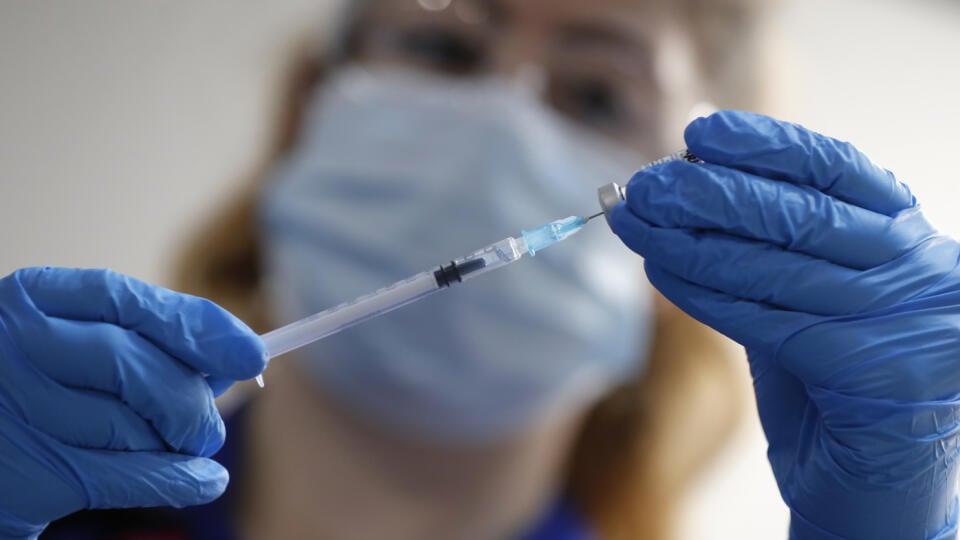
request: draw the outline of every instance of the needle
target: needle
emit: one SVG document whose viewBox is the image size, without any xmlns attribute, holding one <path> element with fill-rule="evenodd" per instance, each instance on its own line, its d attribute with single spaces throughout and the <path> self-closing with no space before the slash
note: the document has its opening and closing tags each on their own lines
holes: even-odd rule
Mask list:
<svg viewBox="0 0 960 540">
<path fill-rule="evenodd" d="M 587 217 L 585 218 L 585 222 L 589 222 L 591 220 L 604 214 L 604 212 L 602 211 L 598 213 Z"/>
</svg>

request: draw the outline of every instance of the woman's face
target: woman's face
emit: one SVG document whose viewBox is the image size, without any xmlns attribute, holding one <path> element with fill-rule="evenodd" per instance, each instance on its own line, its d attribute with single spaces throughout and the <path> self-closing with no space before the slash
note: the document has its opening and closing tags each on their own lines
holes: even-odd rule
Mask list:
<svg viewBox="0 0 960 540">
<path fill-rule="evenodd" d="M 342 301 L 345 290 L 359 294 L 421 269 L 422 259 L 484 245 L 494 231 L 548 222 L 592 203 L 597 184 L 629 176 L 628 159 L 639 165 L 677 143 L 663 133 L 681 134 L 683 115 L 676 122 L 681 85 L 674 76 L 682 33 L 654 4 L 663 0 L 591 0 L 589 9 L 579 0 L 356 0 L 361 7 L 345 41 L 345 60 L 369 66 L 385 65 L 467 80 L 510 79 L 535 89 L 545 105 L 583 130 L 636 150 L 631 156 L 573 132 L 504 83 L 481 86 L 491 98 L 464 85 L 417 84 L 417 77 L 365 77 L 348 67 L 311 101 L 302 141 L 279 169 L 263 208 L 267 242 L 275 244 L 267 256 L 278 309 L 290 321 Z M 519 270 L 509 282 L 461 291 L 457 304 L 444 303 L 443 311 L 425 304 L 409 307 L 404 317 L 372 323 L 364 340 L 332 340 L 320 356 L 364 358 L 363 362 L 314 361 L 310 352 L 303 363 L 345 404 L 395 430 L 438 440 L 493 440 L 529 427 L 549 413 L 576 416 L 608 387 L 642 369 L 637 349 L 645 344 L 650 316 L 633 257 L 613 236 L 594 229 L 600 235 L 579 251 L 555 252 Z M 311 268 L 334 268 L 343 276 L 328 283 L 316 283 Z M 395 249 L 405 239 L 416 239 L 414 248 Z M 619 320 L 634 332 L 615 332 Z"/>
<path fill-rule="evenodd" d="M 395 0 L 375 0 L 361 14 L 351 38 L 349 52 L 355 60 L 368 63 L 406 66 L 457 77 L 498 76 L 516 78 L 533 86 L 547 104 L 578 125 L 648 155 L 659 155 L 680 141 L 676 137 L 693 102 L 694 85 L 688 36 L 679 30 L 662 7 L 656 7 L 648 0 Z"/>
</svg>

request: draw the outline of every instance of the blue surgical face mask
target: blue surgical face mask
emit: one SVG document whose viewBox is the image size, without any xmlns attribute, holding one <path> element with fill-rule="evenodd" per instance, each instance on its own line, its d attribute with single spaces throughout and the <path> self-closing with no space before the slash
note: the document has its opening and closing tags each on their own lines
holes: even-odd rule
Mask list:
<svg viewBox="0 0 960 540">
<path fill-rule="evenodd" d="M 315 92 L 301 141 L 277 168 L 262 197 L 261 214 L 266 253 L 267 282 L 277 324 L 290 322 L 469 252 L 504 237 L 567 215 L 589 213 L 597 209 L 596 186 L 629 177 L 632 165 L 646 162 L 641 156 L 626 157 L 609 144 L 579 132 L 520 87 L 503 80 L 465 82 L 402 71 L 367 71 L 353 67 L 342 69 Z M 569 240 L 510 267 L 343 332 L 304 349 L 298 360 L 329 395 L 367 419 L 422 439 L 480 441 L 504 437 L 548 416 L 582 409 L 614 385 L 636 375 L 646 356 L 651 326 L 649 289 L 644 285 L 639 259 L 623 247 L 600 221 Z"/>
</svg>

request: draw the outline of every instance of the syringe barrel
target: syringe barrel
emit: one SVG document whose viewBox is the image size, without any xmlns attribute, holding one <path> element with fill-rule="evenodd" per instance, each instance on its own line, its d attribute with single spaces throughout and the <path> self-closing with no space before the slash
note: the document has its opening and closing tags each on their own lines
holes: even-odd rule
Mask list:
<svg viewBox="0 0 960 540">
<path fill-rule="evenodd" d="M 460 268 L 460 275 L 464 281 L 474 278 L 517 261 L 528 251 L 525 242 L 522 238 L 515 238 L 510 237 L 485 247 L 468 256 L 457 259 L 453 262 Z"/>
<path fill-rule="evenodd" d="M 275 357 L 336 333 L 342 330 L 393 310 L 420 299 L 440 289 L 433 271 L 418 274 L 410 278 L 305 318 L 267 333 L 261 336 L 271 359 Z"/>
<path fill-rule="evenodd" d="M 412 277 L 279 328 L 261 336 L 271 358 L 275 357 L 331 335 L 347 328 L 391 311 L 418 300 L 443 288 L 477 276 L 518 260 L 526 249 L 522 239 L 507 238 L 435 270 L 420 273 Z"/>
</svg>

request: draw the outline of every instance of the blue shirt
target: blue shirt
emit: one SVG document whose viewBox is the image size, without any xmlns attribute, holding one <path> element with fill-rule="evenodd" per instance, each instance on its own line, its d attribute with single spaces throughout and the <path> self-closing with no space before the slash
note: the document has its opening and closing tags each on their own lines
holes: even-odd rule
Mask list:
<svg viewBox="0 0 960 540">
<path fill-rule="evenodd" d="M 231 482 L 223 496 L 210 504 L 182 509 L 159 508 L 139 509 L 82 511 L 52 523 L 40 538 L 45 540 L 235 540 L 239 538 L 233 528 L 235 522 L 232 518 L 238 490 L 235 486 L 243 486 L 239 472 L 243 470 L 241 449 L 244 433 L 246 406 L 225 420 L 228 436 L 224 446 L 214 457 L 230 472 Z M 582 518 L 568 501 L 561 498 L 532 532 L 524 536 L 522 540 L 591 540 L 595 538 Z"/>
</svg>

